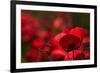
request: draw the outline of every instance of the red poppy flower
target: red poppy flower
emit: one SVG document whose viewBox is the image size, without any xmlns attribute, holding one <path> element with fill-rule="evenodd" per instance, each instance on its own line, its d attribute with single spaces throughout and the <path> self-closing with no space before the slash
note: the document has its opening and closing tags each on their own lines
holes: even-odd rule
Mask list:
<svg viewBox="0 0 100 73">
<path fill-rule="evenodd" d="M 52 49 L 52 48 L 47 45 L 44 45 L 41 49 L 43 52 L 50 53 Z"/>
<path fill-rule="evenodd" d="M 60 46 L 57 46 L 51 53 L 52 60 L 55 61 L 59 61 L 64 60 L 66 53 Z"/>
<path fill-rule="evenodd" d="M 35 35 L 32 29 L 28 27 L 22 27 L 22 42 L 24 42 L 25 43 L 30 41 L 31 39 L 35 37 Z"/>
<path fill-rule="evenodd" d="M 88 33 L 85 29 L 78 27 L 72 29 L 68 32 L 70 33 L 65 34 L 62 36 L 60 36 L 60 38 L 58 40 L 59 43 L 62 48 L 68 51 L 69 50 L 71 50 L 79 48 L 83 40 L 88 34 Z M 87 41 L 88 40 L 84 41 L 87 42 Z M 89 40 L 88 41 L 89 43 Z"/>
<path fill-rule="evenodd" d="M 84 54 L 85 59 L 90 59 L 90 51 L 85 51 Z"/>
<path fill-rule="evenodd" d="M 87 31 L 83 28 L 79 27 L 74 27 L 76 28 L 71 29 L 70 34 L 71 34 L 79 38 L 81 39 L 79 40 L 83 40 L 83 38 L 89 35 Z"/>
<path fill-rule="evenodd" d="M 58 13 L 56 18 L 54 22 L 54 27 L 60 29 L 62 29 L 66 27 L 68 28 L 72 27 L 71 23 L 72 25 L 72 15 L 69 13 L 64 14 L 62 13 Z"/>
<path fill-rule="evenodd" d="M 84 47 L 85 48 L 89 48 L 90 44 L 90 37 L 88 36 L 86 37 L 84 37 L 82 43 Z"/>
<path fill-rule="evenodd" d="M 22 32 L 22 41 L 25 42 L 29 42 L 33 37 L 36 33 L 37 32 L 39 31 L 39 24 L 35 17 L 33 17 L 33 16 L 28 14 L 22 13 L 21 18 Z"/>
<path fill-rule="evenodd" d="M 54 27 L 57 28 L 61 28 L 61 30 L 63 26 L 64 28 L 64 22 L 63 18 L 59 17 L 57 17 L 54 22 Z"/>
<path fill-rule="evenodd" d="M 51 39 L 50 41 L 49 39 L 49 44 L 51 48 L 55 49 L 59 44 L 58 43 L 55 39 Z"/>
<path fill-rule="evenodd" d="M 26 54 L 26 60 L 29 62 L 37 62 L 41 61 L 42 57 L 42 56 L 41 52 L 37 49 L 33 49 L 29 50 Z"/>
<path fill-rule="evenodd" d="M 44 44 L 43 40 L 37 39 L 38 40 L 33 40 L 32 45 L 33 48 L 41 48 L 45 45 Z"/>
<path fill-rule="evenodd" d="M 39 27 L 39 23 L 35 17 L 29 14 L 22 13 L 21 18 L 21 23 L 23 27 L 25 27 L 31 25 L 29 26 L 37 27 L 38 28 Z M 35 29 L 36 29 L 37 28 L 35 28 Z"/>
<path fill-rule="evenodd" d="M 39 37 L 44 40 L 47 41 L 51 38 L 52 33 L 50 32 L 42 31 L 41 30 L 38 34 Z"/>
</svg>

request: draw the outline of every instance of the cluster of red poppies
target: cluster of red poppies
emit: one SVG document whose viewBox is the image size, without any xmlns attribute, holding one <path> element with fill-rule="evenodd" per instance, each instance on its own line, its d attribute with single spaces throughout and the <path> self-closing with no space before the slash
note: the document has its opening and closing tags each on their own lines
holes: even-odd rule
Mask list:
<svg viewBox="0 0 100 73">
<path fill-rule="evenodd" d="M 90 44 L 90 39 L 89 32 L 85 29 L 81 27 L 76 27 L 68 28 L 64 26 L 66 25 L 62 26 L 63 22 L 61 18 L 59 17 L 56 18 L 54 24 L 55 25 L 44 25 L 39 22 L 36 18 L 36 17 L 33 16 L 29 14 L 22 13 L 21 17 L 22 31 L 21 29 L 22 35 L 22 47 L 24 43 L 25 44 L 28 44 L 26 43 L 30 44 L 30 48 L 28 48 L 28 49 L 25 53 L 24 58 L 25 58 L 27 62 L 34 62 L 51 61 L 59 61 L 76 60 L 83 60 L 90 59 L 90 52 L 89 48 Z M 58 33 L 58 29 L 60 30 Z M 45 28 L 45 32 L 44 30 Z"/>
</svg>

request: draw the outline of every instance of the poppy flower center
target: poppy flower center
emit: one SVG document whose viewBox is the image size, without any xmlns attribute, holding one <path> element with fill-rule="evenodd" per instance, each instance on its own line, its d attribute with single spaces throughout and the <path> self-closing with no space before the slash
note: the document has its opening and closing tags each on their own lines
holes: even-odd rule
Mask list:
<svg viewBox="0 0 100 73">
<path fill-rule="evenodd" d="M 76 49 L 80 46 L 80 42 L 81 43 L 79 38 L 73 35 L 69 34 L 70 35 L 65 35 L 65 36 L 61 38 L 59 43 L 62 47 L 63 48 L 67 51 L 74 50 L 72 49 Z"/>
<path fill-rule="evenodd" d="M 75 44 L 73 43 L 71 45 L 70 43 L 68 47 L 71 51 L 72 50 L 75 48 Z"/>
</svg>

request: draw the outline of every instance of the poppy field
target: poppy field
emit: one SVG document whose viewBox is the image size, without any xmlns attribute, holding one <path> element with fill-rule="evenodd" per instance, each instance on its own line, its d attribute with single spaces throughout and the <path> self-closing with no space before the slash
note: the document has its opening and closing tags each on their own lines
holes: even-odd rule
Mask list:
<svg viewBox="0 0 100 73">
<path fill-rule="evenodd" d="M 22 10 L 21 13 L 21 61 L 22 63 L 35 62 L 40 62 L 63 61 L 83 60 L 91 59 L 90 58 L 90 14 L 88 13 L 81 13 L 69 12 L 65 12 L 47 11 L 42 11 Z"/>
</svg>

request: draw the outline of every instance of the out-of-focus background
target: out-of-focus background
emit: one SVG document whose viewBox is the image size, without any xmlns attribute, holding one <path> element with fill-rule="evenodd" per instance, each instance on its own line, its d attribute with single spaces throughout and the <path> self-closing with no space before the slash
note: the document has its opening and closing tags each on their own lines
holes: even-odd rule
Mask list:
<svg viewBox="0 0 100 73">
<path fill-rule="evenodd" d="M 27 62 L 26 55 L 26 54 L 32 47 L 31 48 L 32 41 L 36 40 L 37 39 L 43 39 L 42 41 L 49 44 L 50 46 L 50 43 L 47 43 L 51 40 L 49 39 L 54 39 L 56 36 L 62 32 L 63 32 L 64 29 L 68 29 L 70 30 L 75 27 L 80 27 L 87 31 L 89 34 L 90 28 L 90 14 L 88 13 L 82 13 L 76 12 L 78 13 L 72 12 L 63 12 L 57 11 L 59 12 L 53 11 L 43 11 L 27 10 L 22 10 L 21 13 L 22 19 L 24 15 L 25 17 L 25 14 L 30 15 L 30 17 L 32 17 L 37 20 L 38 23 L 35 27 L 35 23 L 32 29 L 34 29 L 32 30 L 36 32 L 31 33 L 35 35 L 35 34 L 39 36 L 34 37 L 32 37 L 33 40 L 27 43 L 23 42 L 21 46 L 22 46 L 21 49 L 21 55 L 22 63 L 25 62 Z M 22 20 L 22 25 L 21 23 L 22 27 L 21 27 L 23 31 L 23 28 L 25 32 L 25 28 L 28 26 L 30 26 L 28 23 L 27 26 L 23 27 L 25 26 L 23 25 L 28 19 L 25 21 L 26 20 Z M 22 30 L 22 42 L 24 41 L 25 34 Z M 31 22 L 30 24 L 32 24 Z M 37 37 L 41 37 L 39 38 Z M 88 48 L 90 48 L 89 46 Z M 87 49 L 86 47 L 85 49 Z M 28 30 L 27 31 L 28 33 Z"/>
</svg>

